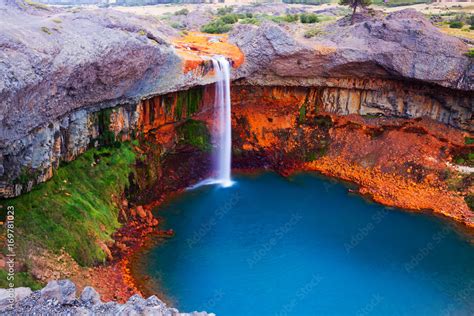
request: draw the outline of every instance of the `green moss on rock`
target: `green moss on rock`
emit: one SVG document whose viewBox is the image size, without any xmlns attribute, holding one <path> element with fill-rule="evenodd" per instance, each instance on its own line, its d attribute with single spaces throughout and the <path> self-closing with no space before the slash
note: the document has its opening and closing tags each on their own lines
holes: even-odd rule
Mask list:
<svg viewBox="0 0 474 316">
<path fill-rule="evenodd" d="M 306 119 L 306 106 L 307 106 L 306 102 L 300 107 L 299 111 L 298 122 L 300 124 L 304 124 Z"/>
<path fill-rule="evenodd" d="M 98 126 L 99 130 L 99 136 L 100 134 L 98 141 L 101 146 L 116 145 L 115 135 L 114 134 L 110 129 L 111 117 L 113 110 L 111 109 L 105 109 L 98 112 L 97 113 Z"/>
<path fill-rule="evenodd" d="M 202 99 L 203 93 L 203 92 L 202 88 L 195 88 L 187 91 L 187 109 L 186 114 L 187 112 L 187 117 L 190 118 L 190 116 L 197 112 Z"/>
<path fill-rule="evenodd" d="M 474 212 L 474 195 L 468 195 L 464 198 L 465 200 L 465 201 L 472 212 Z"/>
<path fill-rule="evenodd" d="M 179 139 L 179 143 L 191 145 L 198 148 L 203 151 L 209 151 L 211 148 L 211 138 L 210 133 L 207 126 L 205 122 L 196 120 L 189 119 L 178 127 L 177 130 Z"/>
<path fill-rule="evenodd" d="M 33 244 L 54 251 L 59 251 L 63 247 L 80 265 L 91 265 L 98 262 L 103 262 L 106 258 L 106 254 L 99 244 L 111 241 L 111 234 L 119 227 L 117 199 L 112 198 L 119 196 L 129 184 L 129 175 L 132 171 L 132 165 L 135 160 L 135 154 L 130 143 L 124 143 L 117 147 L 112 148 L 90 149 L 75 160 L 57 169 L 53 178 L 47 182 L 40 184 L 30 192 L 19 197 L 9 200 L 6 204 L 15 206 L 15 224 L 21 237 L 18 241 L 18 249 L 27 249 Z"/>
<path fill-rule="evenodd" d="M 40 175 L 40 171 L 38 170 L 34 170 L 29 168 L 23 167 L 25 168 L 22 168 L 20 173 L 18 177 L 12 181 L 15 184 L 20 184 L 24 186 L 26 186 L 27 185 L 29 181 L 36 181 L 36 180 Z"/>
<path fill-rule="evenodd" d="M 174 114 L 177 121 L 182 119 L 185 111 L 186 113 L 186 118 L 190 118 L 193 114 L 197 112 L 202 99 L 203 92 L 202 88 L 198 87 L 199 88 L 195 88 L 183 91 L 179 91 L 177 94 L 176 106 Z"/>
</svg>

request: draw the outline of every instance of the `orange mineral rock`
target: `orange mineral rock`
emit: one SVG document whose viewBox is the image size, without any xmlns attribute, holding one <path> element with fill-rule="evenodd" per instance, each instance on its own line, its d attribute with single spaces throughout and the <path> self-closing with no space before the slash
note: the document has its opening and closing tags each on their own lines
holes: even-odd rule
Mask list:
<svg viewBox="0 0 474 316">
<path fill-rule="evenodd" d="M 184 64 L 183 71 L 186 72 L 194 70 L 200 66 L 210 57 L 217 55 L 221 55 L 226 57 L 231 60 L 234 68 L 239 67 L 244 61 L 244 56 L 238 47 L 227 42 L 228 36 L 224 34 L 214 35 L 195 32 L 190 32 L 182 37 L 174 39 L 173 42 L 178 54 L 182 57 Z"/>
</svg>

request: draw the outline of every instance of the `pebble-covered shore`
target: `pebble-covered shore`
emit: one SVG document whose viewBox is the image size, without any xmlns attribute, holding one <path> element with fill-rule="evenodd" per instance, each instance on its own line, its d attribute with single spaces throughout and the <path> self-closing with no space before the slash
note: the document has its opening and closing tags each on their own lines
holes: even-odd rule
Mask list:
<svg viewBox="0 0 474 316">
<path fill-rule="evenodd" d="M 169 307 L 154 295 L 145 299 L 138 295 L 134 295 L 124 304 L 120 304 L 116 302 L 102 302 L 99 294 L 91 287 L 85 287 L 80 296 L 76 297 L 76 285 L 68 279 L 56 281 L 50 281 L 47 286 L 40 290 L 32 292 L 29 288 L 15 288 L 15 298 L 12 305 L 11 300 L 11 291 L 4 289 L 0 289 L 0 314 L 5 315 L 125 315 L 183 316 L 216 316 L 212 313 L 200 312 L 181 313 L 175 308 Z"/>
</svg>

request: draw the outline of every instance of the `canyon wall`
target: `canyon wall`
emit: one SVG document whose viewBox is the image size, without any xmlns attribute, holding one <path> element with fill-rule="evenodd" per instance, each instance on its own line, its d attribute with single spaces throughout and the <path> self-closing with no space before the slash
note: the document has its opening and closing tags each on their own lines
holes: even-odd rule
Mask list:
<svg viewBox="0 0 474 316">
<path fill-rule="evenodd" d="M 85 109 L 77 111 L 30 134 L 2 157 L 3 179 L 14 179 L 0 184 L 0 196 L 12 197 L 28 191 L 37 183 L 43 182 L 52 177 L 55 169 L 63 162 L 71 161 L 89 148 L 112 144 L 113 142 L 129 140 L 145 134 L 151 142 L 157 141 L 171 149 L 176 141 L 177 134 L 174 125 L 189 118 L 195 117 L 212 124 L 213 87 L 208 88 L 200 87 L 143 100 L 135 104 L 126 104 L 106 109 Z M 265 108 L 269 113 L 283 111 L 307 111 L 310 107 L 319 112 L 340 115 L 358 114 L 366 117 L 393 118 L 418 118 L 425 117 L 452 126 L 457 126 L 466 130 L 472 130 L 472 114 L 469 108 L 473 97 L 467 92 L 432 87 L 428 85 L 414 84 L 378 79 L 328 79 L 323 86 L 292 86 L 287 81 L 285 86 L 254 86 L 245 79 L 234 81 L 232 91 L 234 116 L 245 110 L 247 118 L 256 118 Z M 272 125 L 266 118 L 253 123 L 263 130 L 269 125 L 288 128 L 294 125 L 296 116 L 291 117 L 273 118 Z M 242 107 L 250 102 L 251 106 Z"/>
</svg>

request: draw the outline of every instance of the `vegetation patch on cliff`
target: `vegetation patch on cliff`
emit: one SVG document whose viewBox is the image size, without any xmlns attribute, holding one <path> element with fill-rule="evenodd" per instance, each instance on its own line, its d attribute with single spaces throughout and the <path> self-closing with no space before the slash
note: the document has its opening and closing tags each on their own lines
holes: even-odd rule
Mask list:
<svg viewBox="0 0 474 316">
<path fill-rule="evenodd" d="M 196 88 L 192 88 L 188 90 L 182 91 L 167 95 L 163 97 L 163 101 L 165 109 L 165 113 L 169 115 L 173 114 L 175 120 L 178 121 L 182 119 L 184 115 L 188 118 L 198 111 L 203 95 L 203 87 L 198 87 Z"/>
<path fill-rule="evenodd" d="M 469 195 L 465 197 L 465 199 L 466 203 L 472 212 L 474 212 L 474 195 Z"/>
<path fill-rule="evenodd" d="M 211 138 L 210 133 L 205 122 L 196 120 L 189 119 L 177 128 L 178 135 L 180 143 L 185 144 L 191 145 L 198 148 L 203 151 L 208 151 L 211 149 L 211 145 L 210 138 Z"/>
<path fill-rule="evenodd" d="M 119 227 L 118 216 L 118 197 L 128 184 L 129 178 L 135 158 L 131 143 L 124 143 L 119 146 L 89 150 L 75 160 L 58 168 L 55 175 L 50 181 L 40 184 L 32 191 L 17 198 L 8 201 L 8 205 L 13 205 L 16 211 L 15 223 L 20 236 L 18 249 L 30 249 L 32 245 L 37 245 L 54 251 L 58 251 L 63 248 L 80 264 L 87 265 L 105 261 L 107 255 L 104 249 L 104 245 L 111 240 L 111 234 Z"/>
</svg>

